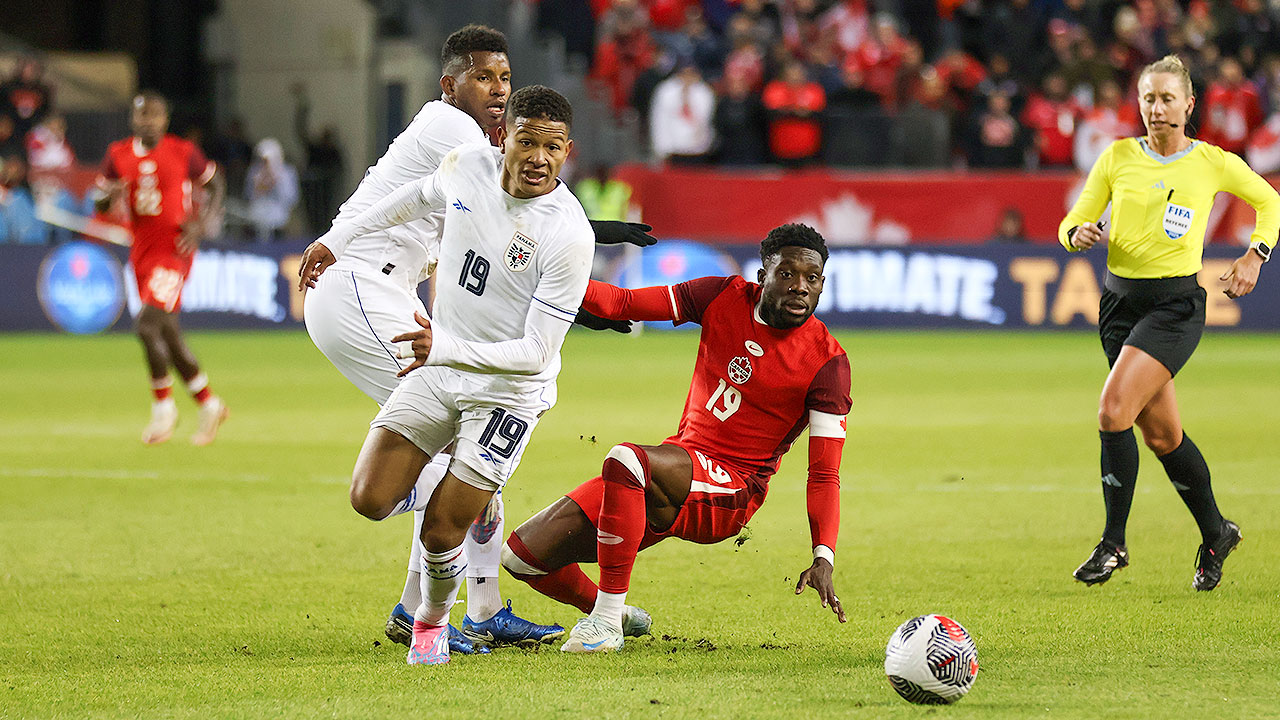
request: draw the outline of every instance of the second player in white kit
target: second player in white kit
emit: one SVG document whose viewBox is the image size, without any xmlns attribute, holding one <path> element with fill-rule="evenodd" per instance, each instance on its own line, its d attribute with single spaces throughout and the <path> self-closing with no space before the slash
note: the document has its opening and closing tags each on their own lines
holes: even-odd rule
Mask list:
<svg viewBox="0 0 1280 720">
<path fill-rule="evenodd" d="M 412 313 L 426 312 L 416 290 L 436 263 L 443 212 L 419 220 L 354 238 L 328 270 L 312 281 L 303 306 L 306 325 L 314 343 L 346 378 L 382 407 L 400 381 L 396 374 L 409 363 L 396 357 L 389 338 L 418 329 Z M 448 152 L 463 145 L 490 146 L 486 129 L 499 128 L 510 89 L 510 73 L 505 36 L 493 29 L 472 25 L 451 33 L 442 50 L 441 99 L 427 103 L 376 164 L 368 170 L 352 196 L 341 207 L 334 224 L 347 221 L 399 187 L 432 174 Z M 490 642 L 555 638 L 564 632 L 560 626 L 529 623 L 502 608 L 498 577 L 504 518 L 500 494 L 476 523 L 467 543 L 468 567 L 467 619 L 463 626 L 500 624 L 474 634 Z M 407 645 L 411 641 L 412 611 L 420 604 L 419 586 L 421 512 L 416 512 L 407 575 L 400 601 L 386 622 L 387 637 Z M 443 478 L 450 457 L 442 453 L 424 468 L 422 476 L 427 483 Z M 332 249 L 314 243 L 305 257 L 321 256 L 323 262 L 333 262 Z M 453 628 L 454 651 L 469 652 L 472 644 Z M 414 499 L 420 508 L 427 496 Z"/>
<path fill-rule="evenodd" d="M 340 258 L 353 238 L 445 210 L 434 320 L 416 316 L 423 330 L 391 339 L 412 343 L 395 354 L 417 356 L 401 374 L 425 366 L 402 381 L 375 419 L 352 474 L 352 506 L 368 517 L 380 519 L 423 493 L 418 473 L 425 461 L 452 444 L 456 448 L 448 472 L 426 506 L 423 528 L 423 601 L 416 614 L 410 664 L 448 663 L 449 653 L 445 623 L 466 566 L 461 547 L 469 526 L 515 469 L 540 415 L 554 404 L 560 347 L 575 317 L 589 278 L 595 238 L 581 205 L 556 177 L 573 144 L 567 137 L 572 114 L 568 102 L 553 90 L 535 85 L 512 96 L 503 151 L 467 146 L 449 153 L 434 174 L 399 189 L 349 221 L 339 223 L 318 241 Z"/>
</svg>

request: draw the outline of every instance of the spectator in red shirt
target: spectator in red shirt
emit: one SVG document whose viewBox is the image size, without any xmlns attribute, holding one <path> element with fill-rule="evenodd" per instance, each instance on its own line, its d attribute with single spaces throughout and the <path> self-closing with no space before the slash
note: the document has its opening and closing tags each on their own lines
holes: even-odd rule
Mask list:
<svg viewBox="0 0 1280 720">
<path fill-rule="evenodd" d="M 858 65 L 864 74 L 866 87 L 881 96 L 886 107 L 892 108 L 896 103 L 896 81 L 897 71 L 907 51 L 907 44 L 898 31 L 896 20 L 887 13 L 876 14 L 872 31 L 867 40 L 846 58 L 846 63 L 853 63 Z"/>
<path fill-rule="evenodd" d="M 1221 60 L 1219 79 L 1211 85 L 1206 95 L 1204 107 L 1204 125 L 1200 138 L 1238 155 L 1244 150 L 1249 134 L 1263 122 L 1263 114 L 1259 96 L 1253 84 L 1245 79 L 1239 61 L 1232 57 L 1225 57 Z"/>
<path fill-rule="evenodd" d="M 655 29 L 661 32 L 678 32 L 685 23 L 687 8 L 699 6 L 697 0 L 647 0 L 649 17 Z"/>
<path fill-rule="evenodd" d="M 653 63 L 655 54 L 654 45 L 648 26 L 648 16 L 635 0 L 615 0 L 600 22 L 601 38 L 596 50 L 592 76 L 604 84 L 608 91 L 610 103 L 616 113 L 626 109 L 636 77 Z"/>
<path fill-rule="evenodd" d="M 985 79 L 987 74 L 983 65 L 970 55 L 961 50 L 957 49 L 949 52 L 937 61 L 934 68 L 938 77 L 947 89 L 950 104 L 959 112 L 967 111 L 972 102 L 978 85 Z"/>
<path fill-rule="evenodd" d="M 819 84 L 808 79 L 805 67 L 798 61 L 793 60 L 787 63 L 780 78 L 772 81 L 764 87 L 763 102 L 770 115 L 769 132 L 769 145 L 774 158 L 786 164 L 802 164 L 817 157 L 821 148 L 821 113 L 826 107 L 825 93 Z"/>
<path fill-rule="evenodd" d="M 1077 122 L 1080 116 L 1080 109 L 1069 95 L 1066 79 L 1061 72 L 1054 71 L 1044 78 L 1042 92 L 1031 95 L 1022 114 L 1022 123 L 1034 133 L 1034 140 L 1040 167 L 1070 167 L 1073 162 L 1073 145 Z"/>
</svg>

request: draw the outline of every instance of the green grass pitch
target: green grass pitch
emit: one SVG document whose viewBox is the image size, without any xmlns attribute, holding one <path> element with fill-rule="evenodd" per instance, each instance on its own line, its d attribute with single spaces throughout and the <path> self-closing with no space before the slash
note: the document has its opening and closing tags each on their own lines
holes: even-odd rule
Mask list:
<svg viewBox="0 0 1280 720">
<path fill-rule="evenodd" d="M 194 407 L 181 397 L 182 421 L 173 442 L 149 449 L 137 442 L 149 403 L 140 350 L 132 337 L 3 336 L 0 347 L 0 718 L 94 717 L 833 718 L 1051 718 L 1278 717 L 1280 475 L 1280 336 L 1209 333 L 1177 382 L 1185 424 L 1210 462 L 1221 507 L 1245 532 L 1218 591 L 1197 594 L 1190 588 L 1198 533 L 1158 463 L 1146 449 L 1128 538 L 1134 564 L 1101 588 L 1086 588 L 1069 577 L 1102 530 L 1095 415 L 1106 364 L 1092 334 L 923 333 L 850 332 L 839 335 L 853 362 L 855 400 L 845 452 L 836 583 L 850 620 L 841 626 L 813 595 L 793 596 L 795 577 L 810 563 L 804 504 L 805 440 L 788 456 L 744 542 L 705 547 L 670 540 L 640 555 L 630 599 L 653 613 L 656 636 L 633 641 L 615 657 L 565 657 L 554 650 L 502 649 L 487 657 L 460 657 L 445 668 L 408 668 L 403 649 L 383 639 L 382 624 L 401 587 L 411 523 L 404 517 L 376 525 L 355 515 L 345 498 L 350 469 L 375 407 L 332 369 L 302 333 L 192 333 L 191 342 L 233 413 L 214 447 L 192 448 Z M 608 447 L 621 440 L 656 443 L 676 428 L 694 358 L 696 334 L 651 332 L 638 338 L 574 331 L 565 348 L 558 407 L 544 418 L 507 493 L 508 530 L 598 470 Z M 889 688 L 882 671 L 884 644 L 903 619 L 930 612 L 949 614 L 975 635 L 982 668 L 971 694 L 952 708 L 907 706 Z M 523 616 L 570 625 L 578 615 L 505 576 L 502 589 Z"/>
</svg>

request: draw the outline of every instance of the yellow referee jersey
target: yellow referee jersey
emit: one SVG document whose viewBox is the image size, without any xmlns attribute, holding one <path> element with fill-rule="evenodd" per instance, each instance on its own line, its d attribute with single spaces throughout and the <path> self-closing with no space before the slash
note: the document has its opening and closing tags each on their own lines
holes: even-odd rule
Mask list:
<svg viewBox="0 0 1280 720">
<path fill-rule="evenodd" d="M 1058 237 L 1063 246 L 1072 251 L 1066 231 L 1085 222 L 1096 222 L 1110 201 L 1112 205 L 1107 268 L 1117 276 L 1134 279 L 1147 279 L 1194 275 L 1200 270 L 1205 233 L 1215 194 L 1224 190 L 1244 200 L 1255 209 L 1257 217 L 1252 239 L 1275 247 L 1280 229 L 1280 196 L 1270 184 L 1251 169 L 1240 157 L 1201 140 L 1180 153 L 1163 159 L 1148 150 L 1141 138 L 1125 138 L 1110 144 L 1091 169 L 1083 191 L 1059 227 Z"/>
</svg>

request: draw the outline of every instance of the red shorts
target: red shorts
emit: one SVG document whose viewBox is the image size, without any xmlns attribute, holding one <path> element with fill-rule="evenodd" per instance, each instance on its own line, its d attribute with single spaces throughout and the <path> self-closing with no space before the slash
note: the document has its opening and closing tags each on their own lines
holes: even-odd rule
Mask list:
<svg viewBox="0 0 1280 720">
<path fill-rule="evenodd" d="M 737 536 L 763 502 L 768 486 L 760 482 L 748 483 L 748 476 L 724 469 L 717 460 L 680 445 L 675 445 L 687 451 L 692 459 L 693 469 L 689 494 L 671 527 L 661 533 L 647 526 L 640 547 L 641 551 L 671 536 L 701 544 L 713 544 Z M 581 508 L 593 525 L 597 526 L 603 499 L 604 481 L 598 476 L 574 489 L 566 496 Z"/>
<path fill-rule="evenodd" d="M 180 309 L 182 291 L 191 267 L 193 256 L 173 253 L 151 252 L 136 258 L 132 258 L 139 296 L 142 303 L 170 313 L 176 312 Z"/>
</svg>

